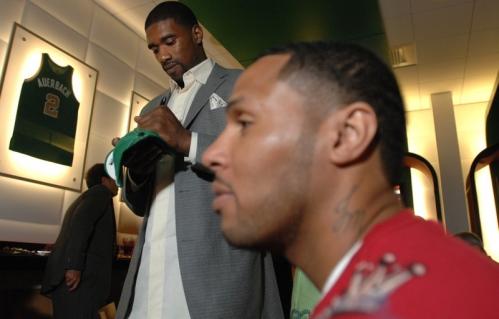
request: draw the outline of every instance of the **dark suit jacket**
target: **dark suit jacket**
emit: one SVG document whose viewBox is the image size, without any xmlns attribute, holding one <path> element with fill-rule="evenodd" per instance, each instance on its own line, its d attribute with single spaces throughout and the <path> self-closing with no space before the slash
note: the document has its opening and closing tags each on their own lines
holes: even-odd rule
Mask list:
<svg viewBox="0 0 499 319">
<path fill-rule="evenodd" d="M 213 197 L 208 175 L 197 164 L 190 166 L 185 163 L 182 156 L 177 156 L 176 160 L 174 181 L 175 185 L 176 227 L 178 254 L 181 276 L 190 315 L 192 319 L 204 318 L 231 319 L 257 319 L 261 318 L 280 319 L 283 315 L 274 271 L 270 254 L 237 249 L 227 243 L 221 232 L 219 216 L 212 211 L 211 204 Z M 241 70 L 229 70 L 215 64 L 206 84 L 200 88 L 191 105 L 184 124 L 187 129 L 198 134 L 197 163 L 201 162 L 202 153 L 212 143 L 225 127 L 225 107 L 216 108 L 210 102 L 210 96 L 214 93 L 227 102 L 235 81 Z M 128 181 L 125 187 L 125 194 L 128 204 L 135 213 L 144 217 L 142 228 L 134 252 L 122 293 L 116 318 L 126 318 L 131 309 L 136 275 L 139 267 L 147 222 L 153 181 L 133 192 Z M 169 97 L 171 93 L 167 92 L 147 104 L 142 113 L 147 112 L 159 105 L 162 96 Z"/>
<path fill-rule="evenodd" d="M 46 266 L 41 293 L 48 294 L 64 281 L 65 270 L 70 269 L 81 270 L 81 285 L 87 278 L 92 278 L 92 282 L 97 282 L 91 293 L 97 294 L 104 303 L 110 292 L 112 261 L 114 257 L 114 250 L 116 234 L 116 229 L 114 211 L 112 200 L 113 195 L 104 185 L 96 185 L 80 195 L 67 211 L 60 232 Z"/>
</svg>

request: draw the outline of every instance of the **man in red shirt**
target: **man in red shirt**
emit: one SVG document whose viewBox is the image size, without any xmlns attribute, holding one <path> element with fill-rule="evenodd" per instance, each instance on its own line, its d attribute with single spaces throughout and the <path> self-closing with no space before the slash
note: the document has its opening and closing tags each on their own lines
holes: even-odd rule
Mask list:
<svg viewBox="0 0 499 319">
<path fill-rule="evenodd" d="M 465 244 L 446 235 L 440 225 L 416 217 L 411 210 L 404 208 L 392 189 L 399 181 L 406 142 L 405 117 L 402 99 L 395 79 L 389 68 L 370 52 L 354 45 L 327 43 L 301 43 L 270 51 L 250 66 L 236 82 L 227 112 L 227 127 L 204 154 L 203 163 L 215 173 L 213 208 L 221 215 L 221 227 L 228 241 L 235 246 L 273 250 L 281 253 L 303 270 L 323 294 L 311 318 L 497 318 L 499 314 L 499 266 Z"/>
</svg>

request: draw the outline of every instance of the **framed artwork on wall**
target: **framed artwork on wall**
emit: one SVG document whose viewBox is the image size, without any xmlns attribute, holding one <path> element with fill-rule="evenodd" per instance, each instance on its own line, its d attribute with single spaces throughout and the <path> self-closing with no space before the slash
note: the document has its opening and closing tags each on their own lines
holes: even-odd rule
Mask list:
<svg viewBox="0 0 499 319">
<path fill-rule="evenodd" d="M 76 191 L 81 191 L 90 123 L 98 74 L 97 70 L 19 24 L 15 24 L 12 32 L 1 82 L 0 105 L 0 174 L 11 177 Z"/>
<path fill-rule="evenodd" d="M 137 123 L 133 120 L 135 116 L 141 115 L 139 114 L 142 109 L 150 100 L 145 97 L 142 95 L 134 91 L 132 91 L 131 103 L 129 119 L 128 126 L 128 133 L 137 127 Z"/>
<path fill-rule="evenodd" d="M 119 234 L 137 235 L 139 231 L 140 225 L 142 221 L 142 218 L 136 215 L 126 206 L 122 189 L 120 189 L 120 193 L 119 214 L 117 229 Z M 135 91 L 132 91 L 128 123 L 128 133 L 137 127 L 137 123 L 133 120 L 135 116 L 139 116 L 142 109 L 150 100 Z"/>
</svg>

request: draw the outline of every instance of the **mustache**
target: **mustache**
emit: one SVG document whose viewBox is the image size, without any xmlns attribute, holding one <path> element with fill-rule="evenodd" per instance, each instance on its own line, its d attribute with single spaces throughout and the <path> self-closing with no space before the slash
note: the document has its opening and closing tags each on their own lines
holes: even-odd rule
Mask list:
<svg viewBox="0 0 499 319">
<path fill-rule="evenodd" d="M 181 64 L 177 61 L 173 60 L 169 60 L 167 61 L 166 61 L 162 63 L 162 67 L 165 71 L 173 66 L 178 65 L 176 64 Z"/>
<path fill-rule="evenodd" d="M 222 178 L 218 176 L 214 175 L 213 183 L 214 182 L 216 182 L 218 184 L 223 185 L 223 187 L 232 192 L 232 186 L 226 181 Z"/>
<path fill-rule="evenodd" d="M 210 183 L 217 182 L 217 183 L 222 185 L 227 188 L 227 189 L 232 190 L 232 188 L 230 184 L 222 178 L 215 173 L 215 171 L 214 171 L 205 165 L 201 163 L 197 163 L 193 166 L 193 170 L 194 170 L 199 174 L 203 174 Z"/>
</svg>

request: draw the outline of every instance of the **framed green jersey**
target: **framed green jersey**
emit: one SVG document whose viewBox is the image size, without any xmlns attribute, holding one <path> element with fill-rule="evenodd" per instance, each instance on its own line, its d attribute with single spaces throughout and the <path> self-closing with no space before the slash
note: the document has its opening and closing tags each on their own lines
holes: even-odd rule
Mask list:
<svg viewBox="0 0 499 319">
<path fill-rule="evenodd" d="M 34 157 L 72 167 L 79 103 L 72 90 L 72 81 L 73 67 L 69 65 L 62 67 L 53 62 L 47 53 L 43 53 L 40 67 L 37 73 L 32 77 L 24 81 L 20 95 L 14 129 L 9 148 L 11 150 L 23 153 Z"/>
<path fill-rule="evenodd" d="M 65 43 L 61 41 L 58 46 L 16 23 L 12 32 L 1 81 L 0 104 L 0 175 L 11 178 L 15 178 L 76 191 L 81 191 L 83 184 L 83 176 L 87 151 L 89 144 L 90 125 L 98 75 L 98 71 L 78 58 L 63 50 Z"/>
</svg>

